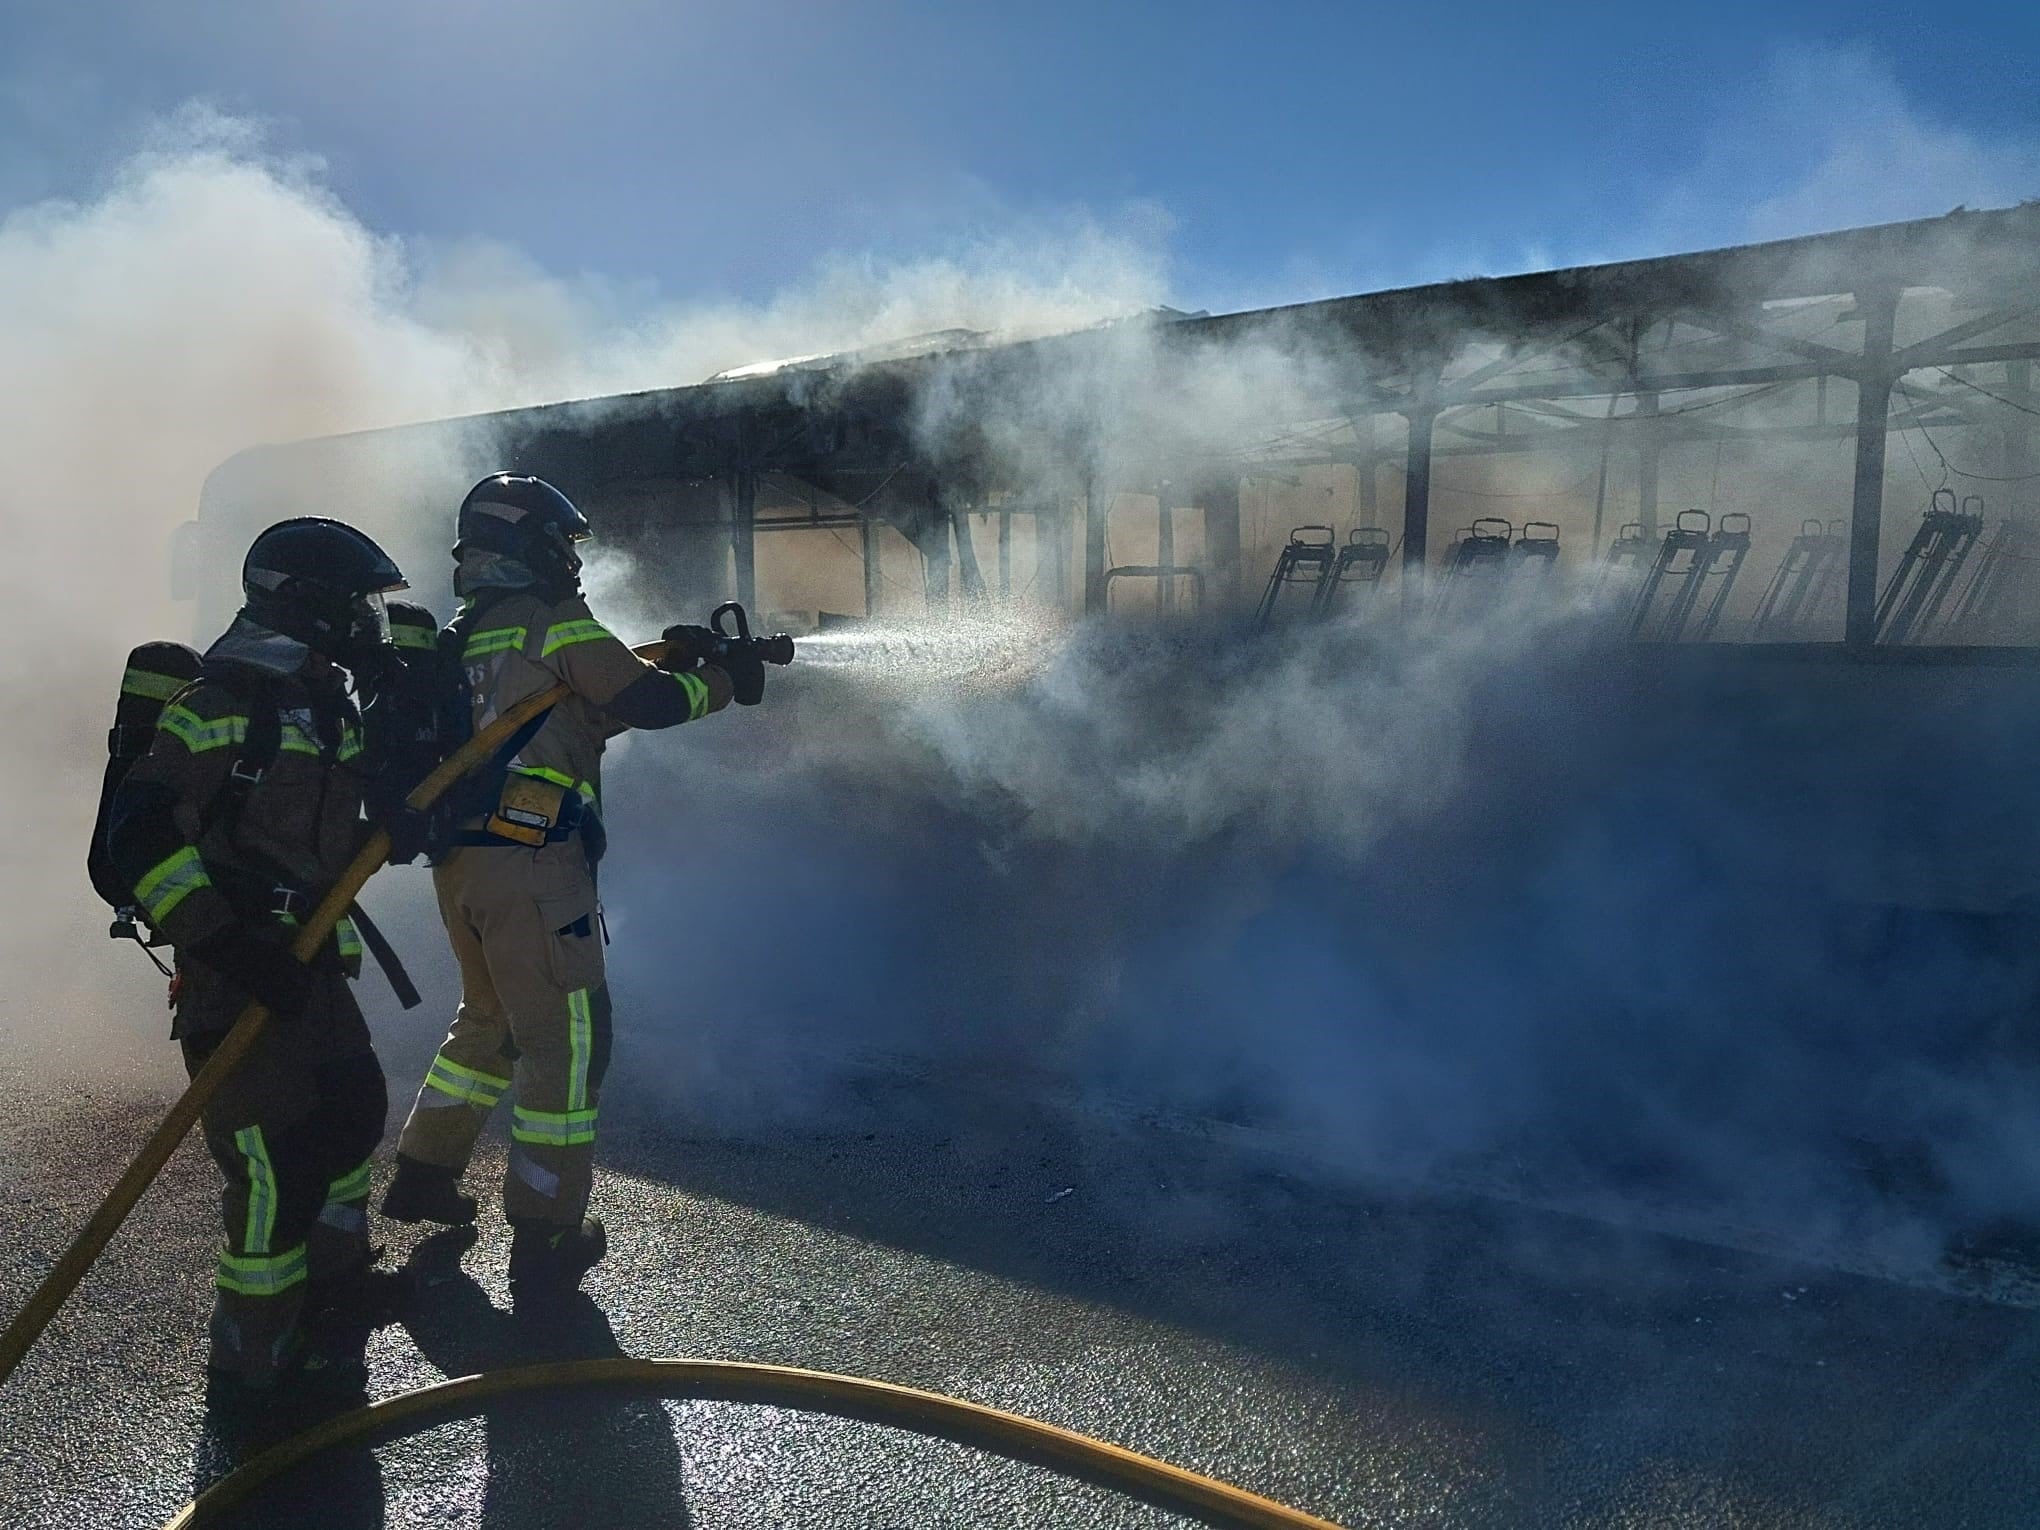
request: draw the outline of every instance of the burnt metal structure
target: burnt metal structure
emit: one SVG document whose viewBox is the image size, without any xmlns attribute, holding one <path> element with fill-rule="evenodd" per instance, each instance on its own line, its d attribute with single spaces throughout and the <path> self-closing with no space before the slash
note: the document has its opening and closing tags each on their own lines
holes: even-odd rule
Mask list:
<svg viewBox="0 0 2040 1530">
<path fill-rule="evenodd" d="M 1557 569 L 1560 552 L 1561 528 L 1557 523 L 1546 521 L 1528 521 L 1519 529 L 1512 553 L 1512 565 L 1518 572 L 1548 577 Z"/>
<path fill-rule="evenodd" d="M 1352 603 L 1346 592 L 1350 587 L 1354 596 L 1370 598 L 1380 589 L 1393 550 L 1387 532 L 1381 527 L 1363 526 L 1351 529 L 1345 544 L 1339 547 L 1336 559 L 1321 579 L 1316 592 L 1313 614 L 1323 620 Z"/>
<path fill-rule="evenodd" d="M 1175 609 L 1177 598 L 1175 587 L 1179 581 L 1187 585 L 1191 593 L 1191 611 L 1201 610 L 1205 601 L 1204 572 L 1199 566 L 1165 563 L 1152 565 L 1118 565 L 1107 570 L 1106 581 L 1108 592 L 1114 582 L 1123 579 L 1155 582 L 1158 609 L 1166 611 Z"/>
<path fill-rule="evenodd" d="M 1270 626 L 1285 606 L 1305 603 L 1309 611 L 1316 612 L 1323 603 L 1325 582 L 1334 574 L 1340 553 L 1334 529 L 1328 525 L 1307 525 L 1294 528 L 1278 556 L 1255 612 L 1254 623 L 1258 629 Z M 1293 589 L 1308 592 L 1307 596 L 1291 596 L 1285 599 L 1285 591 Z"/>
<path fill-rule="evenodd" d="M 1432 605 L 1433 614 L 1443 616 L 1467 609 L 1477 599 L 1476 591 L 1492 592 L 1509 569 L 1516 529 L 1505 517 L 1481 517 L 1455 533 L 1441 578 L 1438 582 Z"/>
<path fill-rule="evenodd" d="M 1833 574 L 1846 558 L 1847 540 L 1842 523 L 1813 517 L 1804 519 L 1799 530 L 1780 559 L 1753 618 L 1753 632 L 1759 640 L 1790 641 L 1817 631 L 1828 606 L 1827 596 L 1834 588 Z"/>
<path fill-rule="evenodd" d="M 1958 640 L 1977 640 L 2019 634 L 2034 604 L 2023 568 L 2040 559 L 2040 549 L 2036 549 L 2032 516 L 2008 515 L 2000 519 L 1973 568 L 1973 572 L 1946 624 L 1948 632 Z"/>
<path fill-rule="evenodd" d="M 1879 599 L 1874 619 L 1879 641 L 1896 645 L 1920 640 L 1937 626 L 1941 611 L 1959 581 L 1970 553 L 1983 531 L 1982 498 L 1973 495 L 1959 503 L 1953 489 L 1938 489 Z"/>
<path fill-rule="evenodd" d="M 1630 614 L 1629 629 L 1631 638 L 1647 641 L 1672 641 L 1680 637 L 1697 599 L 1711 560 L 1712 519 L 1707 512 L 1695 509 L 1678 512 L 1671 529 L 1666 531 L 1635 598 Z"/>
<path fill-rule="evenodd" d="M 1716 632 L 1751 547 L 1751 519 L 1746 513 L 1730 512 L 1721 516 L 1719 526 L 1705 510 L 1682 510 L 1660 544 L 1659 551 L 1637 595 L 1630 617 L 1630 636 L 1640 640 L 1660 642 L 1705 641 Z"/>
<path fill-rule="evenodd" d="M 1609 506 L 1647 545 L 1657 543 L 1662 455 L 1677 444 L 1830 443 L 1848 465 L 1843 638 L 1859 654 L 1876 646 L 1887 462 L 1894 430 L 1925 434 L 1983 426 L 2005 440 L 1989 474 L 2016 483 L 2032 460 L 2030 363 L 2040 352 L 2040 207 L 2026 205 L 1672 257 L 1419 287 L 1216 317 L 1158 312 L 1059 337 L 1011 343 L 954 331 L 900 349 L 737 370 L 704 384 L 249 451 L 215 472 L 182 562 L 202 574 L 256 514 L 337 508 L 287 498 L 274 485 L 318 480 L 293 469 L 309 460 L 388 459 L 392 514 L 441 515 L 476 465 L 538 471 L 600 509 L 605 533 L 657 554 L 684 593 L 688 578 L 754 602 L 759 536 L 853 531 L 866 557 L 868 607 L 880 604 L 876 535 L 895 531 L 921 554 L 929 605 L 986 598 L 968 523 L 972 513 L 997 513 L 1008 547 L 1013 517 L 1035 518 L 1039 599 L 1102 611 L 1112 573 L 1104 526 L 1116 495 L 1157 495 L 1164 535 L 1184 511 L 1202 514 L 1201 576 L 1209 609 L 1229 609 L 1242 583 L 1241 479 L 1339 466 L 1351 471 L 1370 523 L 1382 473 L 1401 472 L 1401 582 L 1406 609 L 1425 607 L 1433 501 L 1475 491 L 1455 485 L 1469 460 L 1590 452 L 1633 469 L 1634 501 Z M 1256 416 L 1230 418 L 1221 438 L 1187 411 L 1176 420 L 1173 381 L 1235 348 L 1306 359 Z M 1158 553 L 1151 566 L 1169 593 L 1189 565 Z M 1785 506 L 1781 527 L 1828 506 Z"/>
<path fill-rule="evenodd" d="M 1597 598 L 1626 589 L 1625 604 L 1633 598 L 1635 590 L 1645 576 L 1654 554 L 1653 542 L 1641 522 L 1627 522 L 1620 526 L 1597 561 L 1593 586 Z"/>
</svg>

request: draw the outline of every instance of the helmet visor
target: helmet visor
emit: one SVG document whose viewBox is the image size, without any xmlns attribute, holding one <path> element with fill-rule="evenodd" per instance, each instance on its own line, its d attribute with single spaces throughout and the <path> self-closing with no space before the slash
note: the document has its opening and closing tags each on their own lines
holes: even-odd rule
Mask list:
<svg viewBox="0 0 2040 1530">
<path fill-rule="evenodd" d="M 378 591 L 357 598 L 354 604 L 354 636 L 357 641 L 387 646 L 393 642 L 390 619 L 384 594 Z"/>
</svg>

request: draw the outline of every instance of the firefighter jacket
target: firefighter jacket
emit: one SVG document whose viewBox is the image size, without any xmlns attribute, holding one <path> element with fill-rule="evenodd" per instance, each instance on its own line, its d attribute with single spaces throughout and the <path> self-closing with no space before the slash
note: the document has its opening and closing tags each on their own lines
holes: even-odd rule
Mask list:
<svg viewBox="0 0 2040 1530">
<path fill-rule="evenodd" d="M 368 836 L 360 811 L 367 772 L 359 723 L 339 673 L 313 658 L 303 645 L 241 617 L 206 654 L 206 674 L 164 708 L 151 746 L 118 788 L 109 822 L 108 851 L 149 923 L 183 952 L 234 922 L 274 925 L 281 941 L 341 876 Z M 325 954 L 353 977 L 360 969 L 361 941 L 351 921 L 342 919 Z M 265 707 L 276 713 L 275 757 L 266 764 L 248 758 L 252 719 Z"/>
<path fill-rule="evenodd" d="M 463 636 L 461 653 L 474 708 L 472 723 L 477 732 L 519 701 L 564 682 L 573 693 L 552 708 L 543 725 L 520 750 L 509 772 L 550 784 L 577 798 L 582 817 L 600 819 L 601 762 L 606 740 L 628 728 L 660 729 L 697 719 L 728 704 L 731 684 L 722 670 L 707 666 L 695 673 L 669 673 L 646 663 L 595 619 L 580 593 L 553 600 L 533 590 L 489 591 L 479 593 L 454 621 Z"/>
</svg>

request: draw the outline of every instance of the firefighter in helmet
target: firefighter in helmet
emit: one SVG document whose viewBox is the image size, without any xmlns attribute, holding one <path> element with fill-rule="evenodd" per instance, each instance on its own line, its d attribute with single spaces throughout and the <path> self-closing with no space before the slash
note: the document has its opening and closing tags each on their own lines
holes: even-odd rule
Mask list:
<svg viewBox="0 0 2040 1530">
<path fill-rule="evenodd" d="M 347 868 L 368 835 L 361 808 L 370 765 L 347 679 L 381 670 L 390 651 L 383 595 L 406 585 L 398 566 L 367 535 L 335 520 L 284 520 L 257 536 L 243 563 L 244 608 L 205 655 L 201 677 L 163 708 L 150 746 L 119 785 L 110 809 L 106 845 L 114 868 L 152 924 L 176 949 L 173 1033 L 195 1075 L 250 1000 L 261 1001 L 274 1018 L 204 1112 L 204 1136 L 223 1177 L 224 1240 L 218 1258 L 208 1366 L 226 1384 L 260 1391 L 323 1360 L 301 1342 L 299 1316 L 357 1288 L 373 1260 L 366 1230 L 370 1158 L 385 1128 L 385 1080 L 348 982 L 361 968 L 361 932 L 345 918 L 315 957 L 301 964 L 289 950 L 294 928 Z"/>
<path fill-rule="evenodd" d="M 397 1173 L 381 1208 L 392 1220 L 463 1225 L 475 1220 L 476 1204 L 458 1185 L 481 1127 L 498 1101 L 512 1094 L 511 1146 L 502 1199 L 513 1233 L 509 1278 L 520 1295 L 571 1290 L 607 1250 L 602 1222 L 588 1213 L 601 1091 L 612 1046 L 595 867 L 604 846 L 600 770 L 605 741 L 625 729 L 663 729 L 695 720 L 762 691 L 762 670 L 753 659 L 704 664 L 703 628 L 668 628 L 669 652 L 659 667 L 643 661 L 594 617 L 581 591 L 579 545 L 590 524 L 565 494 L 539 478 L 499 472 L 473 487 L 458 511 L 455 590 L 465 603 L 453 623 L 477 729 L 525 698 L 564 682 L 570 692 L 473 797 L 433 875 L 440 911 L 462 975 L 461 1003 L 451 1029 L 431 1064 L 400 1138 Z"/>
</svg>

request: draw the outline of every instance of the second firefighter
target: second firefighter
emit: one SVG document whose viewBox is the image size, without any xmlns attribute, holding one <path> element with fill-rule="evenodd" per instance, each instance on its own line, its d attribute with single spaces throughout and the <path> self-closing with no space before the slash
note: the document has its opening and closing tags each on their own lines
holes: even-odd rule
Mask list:
<svg viewBox="0 0 2040 1530">
<path fill-rule="evenodd" d="M 382 1209 L 392 1219 L 460 1224 L 474 1221 L 476 1205 L 458 1186 L 483 1123 L 504 1095 L 512 1096 L 512 1145 L 503 1186 L 503 1207 L 514 1229 L 510 1273 L 513 1287 L 571 1288 L 607 1249 L 602 1223 L 587 1214 L 602 1087 L 610 1059 L 612 1031 L 594 867 L 603 849 L 600 767 L 606 739 L 627 729 L 664 729 L 718 712 L 755 679 L 693 661 L 683 629 L 673 629 L 674 652 L 663 669 L 641 660 L 594 617 L 580 590 L 577 544 L 591 534 L 588 522 L 566 496 L 541 479 L 499 473 L 474 486 L 458 511 L 455 589 L 465 602 L 453 624 L 478 730 L 516 702 L 563 682 L 569 689 L 461 823 L 433 875 L 440 913 L 460 969 L 462 989 L 458 1014 L 424 1081 L 400 1138 L 397 1173 Z"/>
</svg>

